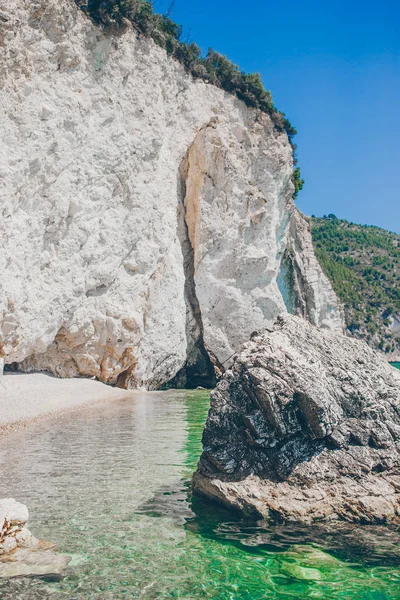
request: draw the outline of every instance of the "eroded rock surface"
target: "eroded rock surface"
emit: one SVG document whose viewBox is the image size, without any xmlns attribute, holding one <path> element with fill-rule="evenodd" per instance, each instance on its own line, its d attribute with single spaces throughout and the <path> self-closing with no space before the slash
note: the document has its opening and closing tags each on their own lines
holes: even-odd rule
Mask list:
<svg viewBox="0 0 400 600">
<path fill-rule="evenodd" d="M 26 371 L 45 370 L 62 377 L 86 376 L 122 386 L 157 388 L 177 376 L 182 383 L 189 378 L 196 385 L 209 385 L 216 368 L 221 370 L 254 329 L 262 328 L 284 310 L 300 313 L 315 323 L 341 328 L 341 318 L 334 292 L 315 260 L 309 230 L 293 205 L 292 150 L 286 134 L 276 130 L 269 117 L 220 89 L 193 78 L 162 49 L 130 28 L 121 36 L 106 35 L 79 10 L 73 0 L 0 0 L 0 177 L 2 193 L 0 228 L 0 357 Z"/>
<path fill-rule="evenodd" d="M 56 577 L 60 576 L 70 560 L 68 556 L 53 553 L 54 544 L 41 541 L 31 534 L 26 525 L 29 515 L 27 507 L 11 498 L 0 499 L 0 578 L 41 575 L 52 576 Z"/>
<path fill-rule="evenodd" d="M 212 394 L 211 407 L 203 436 L 204 449 L 194 481 L 195 491 L 230 506 L 268 518 L 304 521 L 339 519 L 369 523 L 400 522 L 400 374 L 365 344 L 324 329 L 317 328 L 297 317 L 285 315 L 279 317 L 272 328 L 253 334 L 250 341 L 243 346 L 234 363 Z"/>
</svg>

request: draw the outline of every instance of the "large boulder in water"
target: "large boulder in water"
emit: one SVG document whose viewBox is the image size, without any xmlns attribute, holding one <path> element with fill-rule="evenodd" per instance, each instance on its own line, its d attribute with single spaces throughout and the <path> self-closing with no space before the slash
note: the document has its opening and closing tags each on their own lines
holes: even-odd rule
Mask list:
<svg viewBox="0 0 400 600">
<path fill-rule="evenodd" d="M 364 523 L 400 523 L 400 374 L 379 355 L 365 344 L 325 329 L 320 329 L 297 317 L 287 315 L 280 317 L 270 329 L 254 333 L 238 354 L 232 367 L 225 375 L 211 395 L 211 407 L 203 435 L 203 452 L 193 482 L 194 492 L 258 517 L 309 522 L 339 519 Z"/>
</svg>

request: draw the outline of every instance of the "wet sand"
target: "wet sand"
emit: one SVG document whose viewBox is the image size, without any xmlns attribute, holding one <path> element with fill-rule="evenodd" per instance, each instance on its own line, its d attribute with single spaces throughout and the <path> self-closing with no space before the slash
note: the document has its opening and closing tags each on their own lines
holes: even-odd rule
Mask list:
<svg viewBox="0 0 400 600">
<path fill-rule="evenodd" d="M 118 399 L 127 397 L 131 394 L 125 390 L 108 386 L 100 382 L 90 379 L 79 378 L 69 379 L 60 379 L 44 373 L 27 374 L 23 373 L 5 373 L 0 380 L 0 434 L 15 430 L 33 421 L 55 414 L 77 409 L 99 401 Z"/>
</svg>

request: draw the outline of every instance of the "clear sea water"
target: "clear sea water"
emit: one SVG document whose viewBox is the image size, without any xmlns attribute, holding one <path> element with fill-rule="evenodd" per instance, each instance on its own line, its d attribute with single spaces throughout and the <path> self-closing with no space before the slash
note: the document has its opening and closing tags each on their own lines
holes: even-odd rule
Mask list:
<svg viewBox="0 0 400 600">
<path fill-rule="evenodd" d="M 400 369 L 400 362 L 391 362 L 393 363 L 389 363 L 391 364 L 395 367 L 399 369 Z"/>
<path fill-rule="evenodd" d="M 35 578 L 0 580 L 0 600 L 75 600 L 162 599 L 166 598 L 236 600 L 307 598 L 380 600 L 400 598 L 400 558 L 398 532 L 385 529 L 344 527 L 339 531 L 331 527 L 268 526 L 262 522 L 247 522 L 222 509 L 191 499 L 189 482 L 201 451 L 201 434 L 209 403 L 208 394 L 203 392 L 170 391 L 132 395 L 131 399 L 103 404 L 71 414 L 46 420 L 0 439 L 0 496 L 11 496 L 28 505 L 31 514 L 30 529 L 37 536 L 56 543 L 59 551 L 70 554 L 72 559 L 64 578 L 58 581 Z"/>
</svg>

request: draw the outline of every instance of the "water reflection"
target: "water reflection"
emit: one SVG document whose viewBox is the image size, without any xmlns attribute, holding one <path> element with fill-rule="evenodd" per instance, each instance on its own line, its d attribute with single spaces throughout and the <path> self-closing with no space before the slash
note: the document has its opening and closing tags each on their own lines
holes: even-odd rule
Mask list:
<svg viewBox="0 0 400 600">
<path fill-rule="evenodd" d="M 310 544 L 332 554 L 341 560 L 362 565 L 378 565 L 385 561 L 385 565 L 400 567 L 400 531 L 398 527 L 372 526 L 360 526 L 355 524 L 335 522 L 318 525 L 286 524 L 271 524 L 264 521 L 247 520 L 218 505 L 212 505 L 201 499 L 192 497 L 189 483 L 182 479 L 179 484 L 168 488 L 162 488 L 136 512 L 154 517 L 168 517 L 176 523 L 183 524 L 186 530 L 210 539 L 243 547 L 253 552 L 270 553 L 286 552 L 295 546 Z"/>
<path fill-rule="evenodd" d="M 325 526 L 318 528 L 278 526 L 273 528 L 262 522 L 247 522 L 221 508 L 190 498 L 190 476 L 196 465 L 201 448 L 201 434 L 208 407 L 208 395 L 200 392 L 171 392 L 133 394 L 131 400 L 115 402 L 43 422 L 0 440 L 0 479 L 2 496 L 13 496 L 28 505 L 31 511 L 30 529 L 40 537 L 57 542 L 60 551 L 70 553 L 73 559 L 64 579 L 58 583 L 29 578 L 0 583 L 0 597 L 4 600 L 68 600 L 144 598 L 201 598 L 249 600 L 287 598 L 399 598 L 398 532 L 385 529 L 344 526 L 340 530 Z"/>
</svg>

